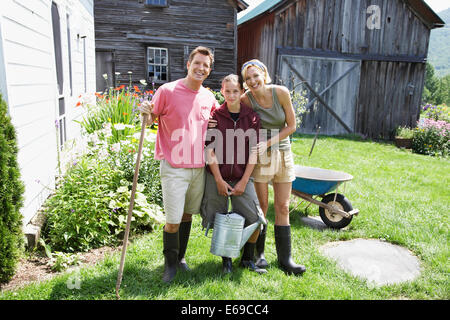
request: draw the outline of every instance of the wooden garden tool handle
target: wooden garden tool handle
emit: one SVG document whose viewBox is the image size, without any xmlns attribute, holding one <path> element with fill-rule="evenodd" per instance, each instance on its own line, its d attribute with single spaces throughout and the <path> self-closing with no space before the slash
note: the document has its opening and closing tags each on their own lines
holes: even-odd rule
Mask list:
<svg viewBox="0 0 450 320">
<path fill-rule="evenodd" d="M 131 192 L 130 203 L 129 207 L 126 227 L 124 235 L 122 252 L 119 269 L 118 276 L 116 284 L 116 298 L 120 300 L 119 291 L 122 279 L 123 271 L 128 240 L 134 204 L 138 177 L 144 139 L 145 135 L 145 131 L 146 125 L 149 115 L 144 113 L 143 115 L 141 132 L 136 162 L 132 188 Z"/>
</svg>

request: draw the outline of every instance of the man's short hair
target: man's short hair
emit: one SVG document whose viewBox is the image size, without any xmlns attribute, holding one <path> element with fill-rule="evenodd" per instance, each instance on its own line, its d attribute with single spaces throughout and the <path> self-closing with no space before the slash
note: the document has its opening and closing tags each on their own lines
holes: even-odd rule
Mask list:
<svg viewBox="0 0 450 320">
<path fill-rule="evenodd" d="M 194 58 L 195 54 L 199 53 L 201 54 L 209 57 L 211 61 L 211 65 L 209 66 L 212 66 L 214 62 L 214 56 L 212 52 L 209 48 L 201 46 L 199 46 L 194 49 L 194 51 L 193 49 L 189 56 L 189 62 L 192 62 L 193 58 Z"/>
</svg>

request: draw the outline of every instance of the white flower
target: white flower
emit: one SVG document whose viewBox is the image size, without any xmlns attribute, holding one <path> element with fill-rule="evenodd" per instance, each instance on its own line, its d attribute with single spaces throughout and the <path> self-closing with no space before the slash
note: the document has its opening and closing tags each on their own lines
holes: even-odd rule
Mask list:
<svg viewBox="0 0 450 320">
<path fill-rule="evenodd" d="M 119 152 L 121 147 L 120 144 L 121 143 L 115 143 L 111 145 L 111 150 L 114 152 Z"/>
<path fill-rule="evenodd" d="M 117 130 L 124 130 L 126 128 L 125 124 L 121 123 L 117 123 L 119 124 L 114 124 L 114 128 Z"/>
<path fill-rule="evenodd" d="M 109 154 L 108 155 L 107 149 L 106 151 L 103 147 L 102 150 L 101 148 L 98 154 L 99 159 L 102 160 L 107 158 Z"/>
<path fill-rule="evenodd" d="M 156 140 L 156 134 L 155 134 L 152 132 L 148 133 L 145 137 L 145 139 L 149 142 L 155 142 Z"/>
<path fill-rule="evenodd" d="M 98 145 L 96 144 L 100 143 L 99 136 L 98 138 L 97 132 L 93 132 L 93 133 L 89 135 L 88 140 L 89 141 L 93 143 L 94 145 Z"/>
<path fill-rule="evenodd" d="M 142 85 L 146 86 L 147 84 L 146 80 L 145 79 L 141 79 L 140 82 Z"/>
<path fill-rule="evenodd" d="M 118 188 L 117 191 L 119 193 L 123 193 L 128 191 L 128 187 L 126 186 L 122 186 Z"/>
</svg>

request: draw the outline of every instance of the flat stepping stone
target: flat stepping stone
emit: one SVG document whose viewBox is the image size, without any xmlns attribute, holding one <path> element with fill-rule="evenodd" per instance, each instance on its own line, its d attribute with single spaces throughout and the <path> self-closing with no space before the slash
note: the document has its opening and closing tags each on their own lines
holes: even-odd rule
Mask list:
<svg viewBox="0 0 450 320">
<path fill-rule="evenodd" d="M 410 251 L 400 246 L 377 240 L 371 239 L 355 239 L 348 241 L 330 242 L 319 248 L 321 253 L 330 258 L 337 261 L 338 265 L 346 271 L 357 277 L 365 279 L 371 284 L 376 286 L 380 286 L 400 283 L 413 280 L 420 275 L 420 261 Z"/>
</svg>

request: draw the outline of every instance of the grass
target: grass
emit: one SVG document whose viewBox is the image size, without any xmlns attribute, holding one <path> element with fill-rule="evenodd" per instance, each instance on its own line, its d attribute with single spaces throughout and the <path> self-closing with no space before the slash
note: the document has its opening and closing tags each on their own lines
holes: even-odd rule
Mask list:
<svg viewBox="0 0 450 320">
<path fill-rule="evenodd" d="M 164 284 L 161 279 L 163 269 L 162 236 L 160 231 L 137 237 L 129 247 L 120 294 L 123 299 L 162 299 L 226 300 L 255 299 L 267 300 L 290 299 L 441 299 L 446 300 L 450 298 L 449 273 L 449 235 L 448 231 L 450 195 L 449 180 L 450 164 L 448 159 L 418 155 L 396 148 L 390 144 L 363 141 L 356 137 L 319 137 L 312 155 L 307 158 L 313 140 L 311 136 L 296 136 L 293 146 L 296 164 L 342 171 L 352 174 L 355 178 L 346 185 L 345 195 L 360 212 L 346 229 L 338 231 L 312 229 L 303 224 L 300 218 L 305 215 L 318 215 L 318 208 L 313 204 L 306 212 L 303 204 L 291 214 L 292 239 L 294 260 L 305 265 L 308 271 L 301 277 L 288 276 L 278 269 L 273 234 L 274 210 L 270 205 L 268 216 L 269 223 L 266 245 L 266 255 L 270 268 L 268 274 L 260 275 L 238 268 L 238 258 L 233 261 L 234 272 L 227 276 L 221 275 L 221 259 L 209 253 L 210 240 L 205 237 L 202 230 L 199 216 L 195 216 L 186 258 L 192 270 L 188 273 L 179 273 L 171 285 Z M 382 239 L 405 247 L 410 250 L 420 259 L 422 272 L 416 280 L 400 284 L 378 287 L 374 287 L 363 280 L 342 271 L 336 263 L 320 254 L 319 247 L 328 242 L 356 238 Z M 33 284 L 19 290 L 0 293 L 0 299 L 115 299 L 115 285 L 120 254 L 115 254 L 93 267 L 86 267 L 65 274 L 45 282 Z"/>
</svg>

